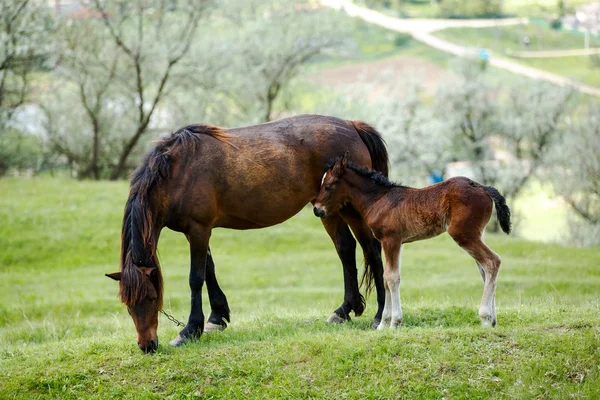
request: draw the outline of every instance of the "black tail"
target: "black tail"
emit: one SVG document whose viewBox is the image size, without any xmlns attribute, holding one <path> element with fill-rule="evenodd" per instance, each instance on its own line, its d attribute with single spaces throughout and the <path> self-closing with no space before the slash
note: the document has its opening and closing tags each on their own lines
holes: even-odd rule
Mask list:
<svg viewBox="0 0 600 400">
<path fill-rule="evenodd" d="M 485 189 L 494 202 L 496 209 L 498 221 L 501 228 L 506 234 L 510 234 L 511 230 L 511 223 L 510 219 L 511 213 L 509 207 L 507 206 L 505 198 L 500 194 L 498 190 L 493 187 L 489 186 L 485 186 Z"/>
<path fill-rule="evenodd" d="M 385 142 L 379 133 L 371 126 L 366 123 L 359 121 L 349 121 L 358 133 L 361 139 L 368 149 L 371 159 L 372 165 L 372 169 L 380 172 L 387 177 L 389 176 L 389 158 Z M 364 262 L 365 269 L 360 283 L 361 287 L 365 287 L 365 292 L 367 296 L 371 293 L 374 285 L 374 274 L 373 267 L 365 256 Z M 381 254 L 381 247 L 378 242 L 378 247 L 377 251 Z"/>
<path fill-rule="evenodd" d="M 357 131 L 361 139 L 368 149 L 371 159 L 372 165 L 372 169 L 381 172 L 384 176 L 388 177 L 389 173 L 389 158 L 385 142 L 379 133 L 371 126 L 361 121 L 349 121 Z"/>
</svg>

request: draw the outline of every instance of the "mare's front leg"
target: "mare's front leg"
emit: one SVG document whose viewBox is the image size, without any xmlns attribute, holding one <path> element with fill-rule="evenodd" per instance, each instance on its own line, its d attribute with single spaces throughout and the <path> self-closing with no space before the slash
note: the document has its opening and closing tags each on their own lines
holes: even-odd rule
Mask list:
<svg viewBox="0 0 600 400">
<path fill-rule="evenodd" d="M 215 267 L 211 252 L 209 247 L 208 251 L 206 269 L 206 283 L 209 300 L 211 308 L 211 313 L 204 329 L 204 333 L 210 333 L 216 331 L 223 331 L 227 326 L 227 322 L 230 322 L 230 312 L 226 296 L 221 289 L 216 278 Z"/>
<path fill-rule="evenodd" d="M 187 324 L 180 333 L 170 344 L 174 346 L 178 346 L 192 339 L 200 337 L 204 328 L 204 316 L 202 308 L 202 289 L 206 276 L 206 269 L 208 246 L 211 230 L 205 227 L 196 227 L 187 235 L 190 245 L 191 264 L 190 268 L 189 283 L 191 291 L 191 309 Z"/>
<path fill-rule="evenodd" d="M 365 267 L 365 275 L 363 275 L 363 282 L 369 286 L 373 282 L 376 289 L 378 308 L 372 324 L 372 329 L 377 329 L 383 317 L 387 291 L 384 287 L 383 272 L 383 268 L 380 242 L 374 237 L 372 232 L 361 215 L 352 207 L 346 206 L 340 212 L 343 218 L 348 224 L 357 240 L 363 250 Z"/>
<path fill-rule="evenodd" d="M 359 316 L 363 313 L 365 306 L 365 301 L 363 297 L 359 292 L 357 276 L 356 259 L 355 251 L 356 247 L 356 242 L 346 223 L 338 213 L 321 219 L 322 222 L 327 232 L 333 241 L 342 264 L 344 277 L 344 300 L 342 304 L 328 319 L 328 323 L 340 323 L 350 319 L 350 312 L 354 311 L 355 315 Z"/>
<path fill-rule="evenodd" d="M 402 241 L 396 237 L 387 237 L 382 239 L 382 246 L 385 254 L 386 262 L 384 272 L 384 279 L 387 286 L 385 310 L 390 308 L 389 302 L 391 302 L 391 315 L 390 328 L 394 329 L 402 322 L 403 316 L 400 298 L 401 268 L 401 254 L 403 246 Z M 387 295 L 389 292 L 389 298 Z M 385 324 L 381 329 L 383 329 Z"/>
</svg>

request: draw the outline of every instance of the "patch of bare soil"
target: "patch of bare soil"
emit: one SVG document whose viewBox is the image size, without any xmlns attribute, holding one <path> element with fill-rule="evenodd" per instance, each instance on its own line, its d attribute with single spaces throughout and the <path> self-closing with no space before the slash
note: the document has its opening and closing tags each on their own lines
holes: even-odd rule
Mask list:
<svg viewBox="0 0 600 400">
<path fill-rule="evenodd" d="M 429 94 L 433 93 L 440 81 L 450 79 L 452 74 L 436 65 L 423 59 L 405 56 L 396 56 L 380 60 L 340 66 L 317 72 L 308 78 L 319 85 L 341 88 L 358 84 L 371 86 L 370 97 L 374 98 L 385 95 L 391 88 L 402 82 L 417 82 Z"/>
</svg>

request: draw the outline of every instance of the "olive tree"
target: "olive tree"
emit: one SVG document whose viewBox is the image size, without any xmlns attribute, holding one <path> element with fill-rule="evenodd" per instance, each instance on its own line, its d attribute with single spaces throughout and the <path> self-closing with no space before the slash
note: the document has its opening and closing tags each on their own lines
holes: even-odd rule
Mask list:
<svg viewBox="0 0 600 400">
<path fill-rule="evenodd" d="M 159 0 L 129 2 L 117 0 L 94 0 L 82 3 L 92 11 L 89 18 L 62 21 L 57 40 L 59 44 L 59 62 L 53 75 L 53 84 L 44 106 L 48 114 L 48 131 L 52 148 L 73 162 L 80 177 L 118 179 L 131 168 L 131 157 L 137 151 L 139 143 L 154 129 L 167 130 L 169 123 L 169 111 L 163 108 L 173 89 L 180 86 L 187 75 L 196 75 L 195 66 L 202 61 L 188 62 L 192 47 L 197 40 L 197 28 L 204 17 L 209 4 L 209 0 L 185 0 L 164 2 Z M 82 118 L 62 118 L 66 109 Z"/>
<path fill-rule="evenodd" d="M 585 245 L 600 245 L 600 108 L 600 104 L 596 103 L 590 107 L 588 111 L 578 118 L 577 122 L 572 123 L 566 131 L 554 155 L 553 160 L 559 168 L 554 168 L 553 179 L 555 188 L 564 198 L 575 215 L 570 221 L 570 231 L 571 239 L 578 244 Z"/>
<path fill-rule="evenodd" d="M 335 11 L 328 8 L 317 7 L 315 2 L 291 0 L 277 1 L 247 0 L 232 0 L 223 2 L 221 10 L 226 9 L 229 23 L 224 26 L 230 34 L 224 36 L 227 40 L 226 53 L 228 64 L 222 71 L 220 82 L 232 100 L 235 112 L 239 113 L 247 123 L 270 121 L 276 114 L 274 108 L 277 100 L 293 78 L 297 76 L 303 67 L 319 54 L 334 50 L 344 43 L 348 34 L 347 22 Z"/>
<path fill-rule="evenodd" d="M 9 168 L 35 168 L 41 156 L 41 145 L 38 138 L 26 133 L 22 132 L 18 124 L 11 120 L 15 112 L 29 100 L 31 85 L 31 72 L 42 67 L 50 51 L 52 44 L 48 37 L 53 27 L 49 18 L 46 8 L 37 2 L 26 0 L 3 0 L 0 4 L 0 175 L 4 174 Z"/>
</svg>

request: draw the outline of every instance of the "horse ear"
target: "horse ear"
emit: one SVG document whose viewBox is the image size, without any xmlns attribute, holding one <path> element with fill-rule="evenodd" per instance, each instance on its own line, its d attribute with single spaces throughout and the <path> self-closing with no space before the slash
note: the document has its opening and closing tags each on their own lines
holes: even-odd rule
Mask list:
<svg viewBox="0 0 600 400">
<path fill-rule="evenodd" d="M 156 268 L 143 267 L 139 267 L 139 268 L 146 276 L 150 277 L 156 270 Z"/>
<path fill-rule="evenodd" d="M 121 272 L 116 272 L 114 273 L 106 274 L 104 275 L 116 281 L 120 281 L 121 279 Z"/>
</svg>

